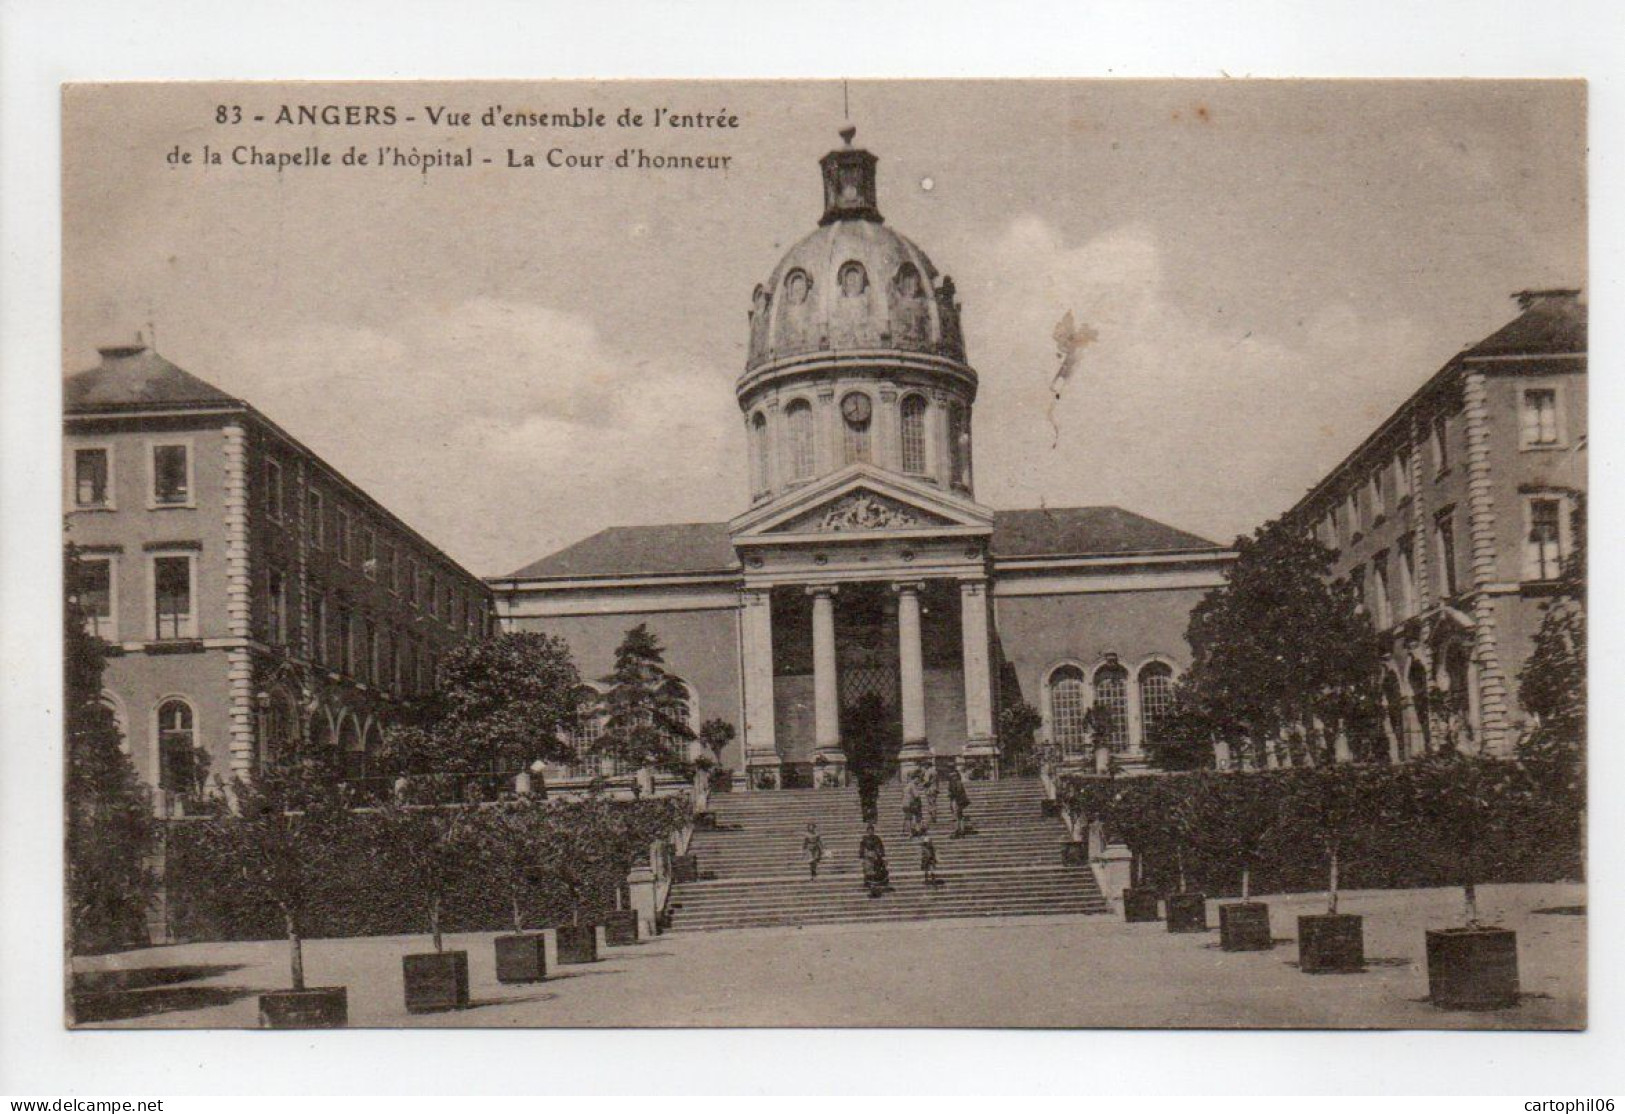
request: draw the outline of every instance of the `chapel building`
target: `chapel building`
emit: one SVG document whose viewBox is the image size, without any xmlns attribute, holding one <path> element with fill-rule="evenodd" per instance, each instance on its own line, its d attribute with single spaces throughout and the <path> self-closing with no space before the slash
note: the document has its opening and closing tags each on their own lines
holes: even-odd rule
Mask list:
<svg viewBox="0 0 1625 1114">
<path fill-rule="evenodd" d="M 878 725 L 900 763 L 957 762 L 973 777 L 997 777 L 1002 749 L 1001 711 L 1027 701 L 1042 713 L 1039 739 L 1079 762 L 1102 740 L 1125 768 L 1142 767 L 1149 728 L 1170 707 L 1173 683 L 1190 661 L 1184 635 L 1192 607 L 1221 580 L 1232 550 L 1115 506 L 999 510 L 976 498 L 974 408 L 982 382 L 966 353 L 955 286 L 914 243 L 886 223 L 878 206 L 876 156 L 847 142 L 820 160 L 824 210 L 815 228 L 791 248 L 750 296 L 748 361 L 734 387 L 750 447 L 740 513 L 727 522 L 612 527 L 490 582 L 506 629 L 547 631 L 568 641 L 585 677 L 605 676 L 624 632 L 645 622 L 665 646 L 667 666 L 688 688 L 692 723 L 720 717 L 739 731 L 723 760 L 752 790 L 843 783 L 847 742 Z M 603 725 L 590 701 L 576 740 L 585 745 Z M 588 764 L 553 771 L 566 779 L 599 773 Z M 1097 709 L 1095 733 L 1084 724 L 1089 709 Z"/>
</svg>

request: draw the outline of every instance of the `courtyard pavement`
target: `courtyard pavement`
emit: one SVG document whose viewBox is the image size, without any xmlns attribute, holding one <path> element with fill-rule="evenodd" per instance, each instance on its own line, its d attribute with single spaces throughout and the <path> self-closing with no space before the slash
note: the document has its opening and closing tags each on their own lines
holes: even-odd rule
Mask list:
<svg viewBox="0 0 1625 1114">
<path fill-rule="evenodd" d="M 309 985 L 346 985 L 352 1026 L 567 1027 L 646 1026 L 1258 1027 L 1562 1029 L 1585 1026 L 1586 894 L 1579 884 L 1484 886 L 1479 892 L 1483 920 L 1517 930 L 1523 1001 L 1517 1009 L 1482 1013 L 1439 1011 L 1427 1003 L 1424 930 L 1460 923 L 1460 890 L 1372 891 L 1345 893 L 1340 911 L 1365 915 L 1366 972 L 1308 976 L 1296 969 L 1296 916 L 1324 911 L 1323 895 L 1268 896 L 1278 946 L 1271 952 L 1228 954 L 1219 949 L 1215 903 L 1209 906 L 1210 933 L 1171 935 L 1159 924 L 1125 924 L 1120 913 L 763 929 L 668 935 L 630 947 L 603 950 L 597 964 L 559 967 L 543 984 L 505 985 L 495 982 L 491 934 L 449 935 L 446 946 L 469 951 L 473 1008 L 453 1013 L 411 1016 L 403 1008 L 400 956 L 429 949 L 426 936 L 307 941 L 304 958 Z M 188 980 L 129 993 L 129 1003 L 155 1012 L 95 1024 L 107 1028 L 254 1027 L 259 991 L 287 986 L 287 944 L 269 941 L 178 945 L 75 960 L 79 972 L 179 967 Z"/>
</svg>

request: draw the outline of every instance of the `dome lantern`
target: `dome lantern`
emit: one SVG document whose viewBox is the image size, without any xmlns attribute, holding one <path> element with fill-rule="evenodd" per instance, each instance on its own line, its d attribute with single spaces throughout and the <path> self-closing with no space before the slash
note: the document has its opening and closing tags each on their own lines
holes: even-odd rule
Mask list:
<svg viewBox="0 0 1625 1114">
<path fill-rule="evenodd" d="M 842 129 L 840 134 L 846 146 L 829 151 L 821 160 L 825 199 L 825 211 L 819 223 L 824 226 L 839 220 L 864 220 L 879 223 L 883 220 L 877 205 L 876 170 L 877 158 L 867 150 L 851 147 L 857 128 L 849 126 Z"/>
</svg>

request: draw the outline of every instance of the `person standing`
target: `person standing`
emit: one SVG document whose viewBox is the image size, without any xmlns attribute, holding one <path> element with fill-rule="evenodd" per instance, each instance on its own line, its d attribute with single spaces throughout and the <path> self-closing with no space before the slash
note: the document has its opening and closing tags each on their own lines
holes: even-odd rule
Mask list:
<svg viewBox="0 0 1625 1114">
<path fill-rule="evenodd" d="M 937 851 L 931 837 L 927 834 L 922 838 L 920 846 L 921 852 L 921 858 L 920 862 L 924 883 L 927 888 L 936 886 L 940 883 L 936 873 L 938 858 Z"/>
<path fill-rule="evenodd" d="M 820 863 L 824 855 L 824 848 L 822 839 L 815 822 L 809 822 L 803 841 L 803 852 L 808 862 L 809 874 L 809 880 L 816 880 Z"/>
<path fill-rule="evenodd" d="M 949 772 L 949 799 L 955 823 L 955 829 L 951 838 L 961 838 L 974 832 L 969 819 L 970 798 L 961 774 L 957 767 Z"/>
<path fill-rule="evenodd" d="M 905 829 L 910 838 L 918 838 L 923 832 L 923 789 L 918 770 L 911 770 L 904 783 L 903 806 Z"/>
<path fill-rule="evenodd" d="M 939 780 L 935 762 L 934 760 L 925 766 L 922 776 L 925 812 L 925 829 L 929 830 L 935 827 L 938 813 L 939 791 Z"/>
<path fill-rule="evenodd" d="M 862 864 L 864 883 L 870 897 L 878 899 L 889 887 L 889 875 L 884 844 L 873 823 L 866 825 L 866 833 L 860 842 L 859 854 Z"/>
</svg>

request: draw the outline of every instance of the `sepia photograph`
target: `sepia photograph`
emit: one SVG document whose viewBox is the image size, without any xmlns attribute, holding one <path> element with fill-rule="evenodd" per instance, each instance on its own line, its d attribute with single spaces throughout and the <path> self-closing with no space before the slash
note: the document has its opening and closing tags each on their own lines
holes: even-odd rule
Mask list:
<svg viewBox="0 0 1625 1114">
<path fill-rule="evenodd" d="M 61 416 L 65 1018 L 69 1029 L 614 1028 L 1581 1030 L 1587 1026 L 1587 84 L 1582 80 L 696 80 L 80 83 L 61 86 Z"/>
</svg>

